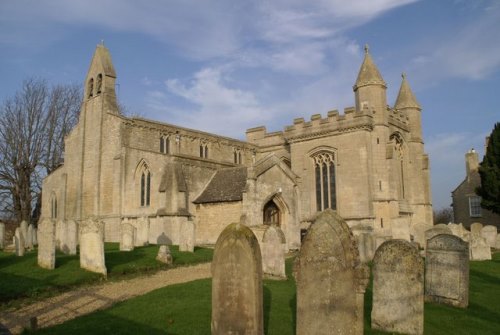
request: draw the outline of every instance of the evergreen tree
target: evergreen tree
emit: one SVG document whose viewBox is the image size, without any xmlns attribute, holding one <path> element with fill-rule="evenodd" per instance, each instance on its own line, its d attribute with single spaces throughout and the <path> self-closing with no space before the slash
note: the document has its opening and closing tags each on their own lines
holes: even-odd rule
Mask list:
<svg viewBox="0 0 500 335">
<path fill-rule="evenodd" d="M 481 207 L 490 210 L 495 213 L 500 214 L 500 123 L 497 122 L 490 136 L 485 156 L 480 166 L 479 170 L 481 181 L 481 185 L 478 189 L 478 193 L 482 198 Z"/>
</svg>

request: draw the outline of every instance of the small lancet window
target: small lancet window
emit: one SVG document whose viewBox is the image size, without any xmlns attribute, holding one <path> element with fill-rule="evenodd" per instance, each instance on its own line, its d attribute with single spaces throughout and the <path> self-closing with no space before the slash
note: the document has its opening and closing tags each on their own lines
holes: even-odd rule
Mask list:
<svg viewBox="0 0 500 335">
<path fill-rule="evenodd" d="M 100 94 L 102 90 L 102 74 L 98 74 L 97 78 L 96 87 L 96 94 Z"/>
<path fill-rule="evenodd" d="M 88 83 L 87 92 L 88 98 L 89 98 L 93 97 L 94 83 L 94 79 L 92 78 L 91 77 Z"/>
<path fill-rule="evenodd" d="M 239 149 L 234 149 L 233 153 L 234 163 L 235 164 L 242 164 L 242 157 L 241 150 Z"/>
<path fill-rule="evenodd" d="M 57 217 L 57 199 L 55 195 L 53 195 L 51 201 L 51 217 L 52 219 L 56 219 Z"/>
<path fill-rule="evenodd" d="M 150 171 L 146 170 L 142 172 L 141 177 L 141 184 L 140 203 L 143 208 L 144 207 L 150 206 L 150 200 L 151 180 L 151 176 Z"/>
<path fill-rule="evenodd" d="M 202 143 L 199 148 L 200 152 L 200 157 L 203 158 L 208 158 L 208 145 L 206 143 Z"/>
<path fill-rule="evenodd" d="M 164 154 L 169 154 L 170 152 L 170 141 L 168 136 L 161 136 L 160 139 L 160 152 Z"/>
</svg>

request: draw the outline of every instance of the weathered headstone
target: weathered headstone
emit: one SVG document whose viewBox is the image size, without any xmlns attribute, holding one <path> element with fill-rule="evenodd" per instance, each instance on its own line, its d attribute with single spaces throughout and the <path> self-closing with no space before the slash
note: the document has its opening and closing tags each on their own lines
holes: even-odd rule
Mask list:
<svg viewBox="0 0 500 335">
<path fill-rule="evenodd" d="M 424 263 L 417 249 L 409 242 L 402 240 L 392 240 L 384 243 L 376 251 L 373 262 L 373 298 L 371 318 L 372 329 L 408 334 L 423 334 L 424 326 Z"/>
<path fill-rule="evenodd" d="M 50 269 L 55 269 L 55 252 L 56 248 L 55 235 L 56 223 L 52 220 L 47 218 L 42 220 L 39 224 L 38 233 L 39 246 L 38 247 L 38 265 L 43 268 Z"/>
<path fill-rule="evenodd" d="M 103 229 L 104 223 L 94 218 L 88 218 L 80 223 L 80 267 L 86 270 L 107 275 L 107 270 L 105 265 L 104 244 L 104 233 Z"/>
<path fill-rule="evenodd" d="M 135 240 L 136 232 L 136 228 L 127 222 L 125 220 L 121 225 L 121 233 L 120 250 L 123 251 L 133 251 L 134 249 Z"/>
<path fill-rule="evenodd" d="M 4 249 L 5 243 L 5 224 L 2 222 L 0 222 L 0 249 Z"/>
<path fill-rule="evenodd" d="M 496 240 L 495 249 L 500 250 L 500 234 L 497 234 Z"/>
<path fill-rule="evenodd" d="M 434 237 L 427 242 L 425 265 L 426 269 L 425 284 L 425 300 L 432 302 L 441 303 L 464 308 L 468 306 L 469 280 L 469 244 L 458 237 L 453 235 L 442 234 Z"/>
<path fill-rule="evenodd" d="M 432 228 L 432 225 L 426 224 L 421 222 L 411 225 L 410 230 L 410 237 L 413 241 L 418 243 L 424 249 L 426 244 L 425 231 Z"/>
<path fill-rule="evenodd" d="M 483 227 L 484 226 L 480 223 L 479 223 L 475 222 L 477 223 L 472 223 L 470 226 L 470 230 L 471 234 L 479 236 L 481 235 L 481 231 Z"/>
<path fill-rule="evenodd" d="M 135 222 L 135 226 L 137 230 L 136 235 L 135 242 L 135 246 L 144 246 L 149 244 L 149 218 L 146 216 L 142 216 L 144 217 L 139 217 Z"/>
<path fill-rule="evenodd" d="M 489 246 L 494 248 L 496 243 L 496 238 L 498 233 L 497 231 L 497 227 L 492 225 L 485 225 L 481 230 L 480 236 L 484 238 L 486 238 L 485 239 Z"/>
<path fill-rule="evenodd" d="M 25 244 L 27 249 L 28 248 L 29 250 L 33 249 L 33 232 L 34 228 L 33 224 L 29 224 L 27 230 L 26 239 Z"/>
<path fill-rule="evenodd" d="M 23 235 L 20 228 L 18 226 L 15 231 L 14 240 L 16 256 L 24 256 L 25 252 L 25 243 Z"/>
<path fill-rule="evenodd" d="M 396 218 L 392 220 L 391 219 L 391 224 L 392 238 L 395 239 L 403 239 L 409 241 L 410 241 L 410 223 L 408 218 L 404 217 L 400 218 Z"/>
<path fill-rule="evenodd" d="M 443 224 L 439 224 L 432 227 L 432 228 L 425 231 L 425 235 L 426 241 L 427 241 L 437 235 L 442 234 L 447 234 L 452 235 L 452 231 L 447 225 Z M 426 245 L 427 244 L 423 245 L 426 246 Z"/>
<path fill-rule="evenodd" d="M 463 226 L 462 223 L 456 224 L 452 223 L 449 223 L 447 226 L 451 231 L 453 235 L 463 239 L 464 237 L 468 232 Z"/>
<path fill-rule="evenodd" d="M 273 279 L 286 279 L 285 268 L 286 238 L 280 227 L 274 224 L 268 226 L 263 235 L 262 244 L 261 243 L 262 256 L 263 274 Z"/>
<path fill-rule="evenodd" d="M 353 236 L 345 221 L 332 210 L 325 210 L 318 215 L 305 237 L 294 267 L 297 289 L 296 334 L 300 335 L 345 334 L 363 334 L 363 316 L 364 294 L 369 277 L 368 268 L 360 262 L 357 245 Z"/>
<path fill-rule="evenodd" d="M 195 225 L 193 221 L 186 221 L 181 224 L 180 227 L 179 252 L 180 251 L 194 252 L 195 236 Z"/>
<path fill-rule="evenodd" d="M 73 220 L 68 220 L 66 223 L 66 237 L 65 241 L 63 245 L 64 252 L 70 255 L 76 255 L 77 251 L 78 239 L 78 227 L 77 223 Z"/>
<path fill-rule="evenodd" d="M 469 256 L 470 260 L 491 260 L 492 258 L 491 253 L 491 249 L 485 239 L 480 236 L 475 234 L 471 234 L 471 238 L 469 248 Z"/>
<path fill-rule="evenodd" d="M 22 220 L 19 227 L 20 229 L 20 234 L 22 235 L 24 243 L 24 247 L 25 249 L 28 248 L 27 241 L 28 243 L 27 239 L 28 229 L 28 225 L 27 221 L 23 220 L 23 222 Z"/>
<path fill-rule="evenodd" d="M 370 262 L 373 258 L 375 250 L 375 244 L 374 237 L 373 233 L 360 233 L 356 238 L 358 245 L 360 260 L 362 263 L 366 263 Z"/>
<path fill-rule="evenodd" d="M 240 223 L 233 223 L 226 227 L 217 239 L 213 256 L 212 267 L 212 317 L 211 326 L 212 334 L 248 334 L 263 335 L 263 298 L 262 275 L 262 266 L 260 249 L 257 239 L 250 228 Z"/>
<path fill-rule="evenodd" d="M 169 249 L 168 245 L 161 245 L 158 252 L 156 259 L 157 260 L 168 265 L 172 264 L 173 262 L 173 257 L 172 257 L 170 249 Z"/>
</svg>

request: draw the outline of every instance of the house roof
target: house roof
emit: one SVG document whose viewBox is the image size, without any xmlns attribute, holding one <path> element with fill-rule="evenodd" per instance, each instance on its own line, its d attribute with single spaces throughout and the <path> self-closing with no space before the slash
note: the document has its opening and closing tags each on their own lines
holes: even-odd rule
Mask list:
<svg viewBox="0 0 500 335">
<path fill-rule="evenodd" d="M 247 167 L 236 167 L 234 168 L 226 168 L 217 171 L 199 197 L 193 202 L 197 204 L 204 203 L 224 202 L 241 201 L 242 199 L 242 194 L 245 190 L 247 177 Z"/>
</svg>

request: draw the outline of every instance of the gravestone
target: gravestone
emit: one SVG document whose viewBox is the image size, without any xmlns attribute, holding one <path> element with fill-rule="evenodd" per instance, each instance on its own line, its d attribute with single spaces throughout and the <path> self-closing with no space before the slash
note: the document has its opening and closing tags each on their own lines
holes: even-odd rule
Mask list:
<svg viewBox="0 0 500 335">
<path fill-rule="evenodd" d="M 268 226 L 263 235 L 261 247 L 262 255 L 262 259 L 263 273 L 273 279 L 286 279 L 285 268 L 286 238 L 280 227 L 273 223 L 272 225 Z"/>
<path fill-rule="evenodd" d="M 23 220 L 20 224 L 20 232 L 23 238 L 24 242 L 24 248 L 28 248 L 27 241 L 28 243 L 27 239 L 28 229 L 28 225 L 27 221 Z"/>
<path fill-rule="evenodd" d="M 94 218 L 88 218 L 80 223 L 80 267 L 86 270 L 107 275 L 107 270 L 105 265 L 104 244 L 104 223 Z"/>
<path fill-rule="evenodd" d="M 121 233 L 120 250 L 123 251 L 133 251 L 134 249 L 135 240 L 136 232 L 136 228 L 130 224 L 126 221 L 124 221 L 121 225 Z"/>
<path fill-rule="evenodd" d="M 332 210 L 328 209 L 320 213 L 311 225 L 305 237 L 299 254 L 295 262 L 294 268 L 297 290 L 296 331 L 297 335 L 363 334 L 363 316 L 364 294 L 369 278 L 368 268 L 360 262 L 357 244 L 346 222 Z"/>
<path fill-rule="evenodd" d="M 391 223 L 392 239 L 403 239 L 409 241 L 410 241 L 410 224 L 409 219 L 405 217 L 400 217 L 402 218 L 396 218 L 392 220 L 391 219 Z"/>
<path fill-rule="evenodd" d="M 483 227 L 484 226 L 480 223 L 472 223 L 470 226 L 470 230 L 471 234 L 479 236 L 481 235 L 481 231 Z"/>
<path fill-rule="evenodd" d="M 413 241 L 418 243 L 422 248 L 425 248 L 426 243 L 425 232 L 427 230 L 433 226 L 423 223 L 417 223 L 410 226 L 410 238 L 414 240 Z"/>
<path fill-rule="evenodd" d="M 263 335 L 263 298 L 262 275 L 262 264 L 259 244 L 251 229 L 240 223 L 234 223 L 227 226 L 218 237 L 215 247 L 212 264 L 212 311 L 211 326 L 212 334 L 248 334 Z"/>
<path fill-rule="evenodd" d="M 496 240 L 495 249 L 500 250 L 500 234 L 497 234 Z"/>
<path fill-rule="evenodd" d="M 452 235 L 452 231 L 447 225 L 443 224 L 439 224 L 432 227 L 432 228 L 425 231 L 425 235 L 426 241 L 427 241 L 435 236 L 436 236 L 440 234 L 447 234 Z M 426 246 L 427 242 L 426 244 L 423 246 Z"/>
<path fill-rule="evenodd" d="M 135 222 L 136 231 L 135 246 L 145 246 L 149 244 L 149 218 L 146 216 L 142 216 L 144 217 L 139 217 Z"/>
<path fill-rule="evenodd" d="M 181 222 L 180 228 L 179 251 L 181 251 L 194 252 L 195 236 L 195 225 L 193 221 L 187 221 L 182 223 Z"/>
<path fill-rule="evenodd" d="M 16 256 L 24 256 L 25 250 L 25 243 L 23 233 L 22 234 L 20 227 L 16 228 L 14 236 L 15 248 Z"/>
<path fill-rule="evenodd" d="M 424 326 L 424 263 L 417 249 L 410 243 L 404 240 L 392 240 L 384 243 L 376 251 L 373 262 L 373 299 L 371 317 L 372 329 L 408 334 L 423 334 Z"/>
<path fill-rule="evenodd" d="M 362 263 L 366 263 L 370 262 L 373 258 L 375 250 L 375 243 L 373 233 L 360 233 L 356 238 L 358 245 L 360 260 Z"/>
<path fill-rule="evenodd" d="M 462 239 L 467 235 L 468 231 L 463 227 L 462 223 L 456 224 L 450 223 L 449 222 L 448 227 L 451 231 L 453 235 L 458 237 Z"/>
<path fill-rule="evenodd" d="M 0 222 L 0 249 L 2 249 L 3 251 L 5 244 L 5 224 L 2 222 Z"/>
<path fill-rule="evenodd" d="M 55 252 L 56 248 L 55 233 L 56 225 L 55 221 L 47 218 L 42 220 L 39 224 L 38 235 L 39 244 L 38 249 L 38 255 L 37 257 L 39 266 L 46 269 L 55 269 Z"/>
<path fill-rule="evenodd" d="M 469 248 L 469 256 L 470 260 L 491 260 L 492 258 L 491 253 L 491 249 L 489 245 L 484 238 L 480 236 L 475 234 L 471 234 L 471 238 Z"/>
<path fill-rule="evenodd" d="M 497 231 L 497 227 L 492 225 L 485 225 L 481 230 L 480 236 L 484 238 L 490 247 L 494 248 L 496 243 Z"/>
<path fill-rule="evenodd" d="M 68 220 L 66 223 L 66 238 L 63 246 L 64 250 L 64 252 L 70 255 L 76 255 L 77 253 L 78 237 L 78 227 L 77 223 L 73 220 Z"/>
<path fill-rule="evenodd" d="M 29 224 L 27 230 L 26 239 L 25 244 L 27 249 L 32 250 L 33 248 L 33 232 L 34 228 L 33 224 Z"/>
<path fill-rule="evenodd" d="M 62 242 L 63 234 L 64 224 L 62 220 L 58 220 L 56 221 L 55 234 L 56 248 L 59 250 L 63 249 L 62 248 Z"/>
<path fill-rule="evenodd" d="M 441 303 L 464 308 L 468 306 L 469 278 L 469 244 L 457 236 L 444 234 L 438 235 L 429 240 L 427 244 L 425 264 L 426 269 L 425 282 L 425 301 Z"/>
<path fill-rule="evenodd" d="M 172 264 L 173 262 L 173 257 L 172 257 L 170 249 L 169 249 L 168 245 L 161 245 L 158 252 L 156 259 L 157 260 L 168 265 Z"/>
</svg>

